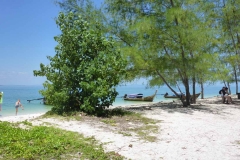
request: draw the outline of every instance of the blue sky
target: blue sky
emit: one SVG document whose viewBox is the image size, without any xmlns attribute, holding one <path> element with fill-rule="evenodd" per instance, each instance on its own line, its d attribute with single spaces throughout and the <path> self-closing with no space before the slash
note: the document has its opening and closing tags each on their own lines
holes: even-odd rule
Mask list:
<svg viewBox="0 0 240 160">
<path fill-rule="evenodd" d="M 45 78 L 33 76 L 33 70 L 40 70 L 39 63 L 48 64 L 49 62 L 46 57 L 48 56 L 52 56 L 55 54 L 54 47 L 58 44 L 54 41 L 53 37 L 61 33 L 60 32 L 54 20 L 57 16 L 60 10 L 54 3 L 54 0 L 0 0 L 0 85 L 39 85 L 44 82 Z M 102 0 L 92 0 L 98 6 L 104 1 Z"/>
</svg>

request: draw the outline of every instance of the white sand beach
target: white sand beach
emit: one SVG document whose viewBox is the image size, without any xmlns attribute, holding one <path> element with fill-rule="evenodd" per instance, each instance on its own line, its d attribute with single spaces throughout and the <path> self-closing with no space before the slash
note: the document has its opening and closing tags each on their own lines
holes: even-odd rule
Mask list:
<svg viewBox="0 0 240 160">
<path fill-rule="evenodd" d="M 123 156 L 127 159 L 138 160 L 188 160 L 192 159 L 201 160 L 240 160 L 240 101 L 235 94 L 233 97 L 234 104 L 222 104 L 221 98 L 217 97 L 197 100 L 197 104 L 193 104 L 191 107 L 183 108 L 179 102 L 173 102 L 169 103 L 163 102 L 148 104 L 129 106 L 125 106 L 126 109 L 141 113 L 145 116 L 152 119 L 161 120 L 156 124 L 159 128 L 158 132 L 151 134 L 157 137 L 157 140 L 153 142 L 149 142 L 142 139 L 135 135 L 129 136 L 125 136 L 117 131 L 117 126 L 108 126 L 104 123 L 99 121 L 98 123 L 90 121 L 75 121 L 77 120 L 64 121 L 53 118 L 36 118 L 43 114 L 26 115 L 6 117 L 1 117 L 0 120 L 5 121 L 14 122 L 28 120 L 34 125 L 49 124 L 67 130 L 81 133 L 87 136 L 93 137 L 101 143 L 103 144 L 105 151 L 113 151 Z"/>
</svg>

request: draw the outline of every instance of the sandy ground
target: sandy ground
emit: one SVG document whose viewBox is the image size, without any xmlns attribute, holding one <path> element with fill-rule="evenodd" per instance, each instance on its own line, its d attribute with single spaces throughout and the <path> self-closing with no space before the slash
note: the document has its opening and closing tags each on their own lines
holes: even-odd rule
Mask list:
<svg viewBox="0 0 240 160">
<path fill-rule="evenodd" d="M 0 118 L 1 121 L 17 122 L 26 120 L 31 121 L 34 125 L 49 124 L 67 130 L 78 132 L 83 134 L 86 136 L 92 136 L 103 144 L 104 149 L 107 151 L 114 151 L 127 159 L 138 160 L 220 160 L 240 160 L 240 101 L 235 95 L 233 98 L 235 104 L 221 104 L 221 98 L 216 97 L 205 99 L 198 99 L 197 103 L 187 108 L 182 108 L 178 102 L 167 103 L 161 102 L 142 105 L 126 106 L 124 108 L 138 112 L 149 118 L 160 120 L 160 122 L 156 124 L 159 128 L 158 132 L 153 134 L 158 138 L 155 142 L 151 142 L 145 141 L 135 135 L 131 136 L 125 136 L 116 131 L 117 128 L 106 129 L 106 124 L 101 122 L 81 121 L 63 121 L 51 118 L 37 119 L 41 114 L 19 116 L 5 117 Z"/>
</svg>

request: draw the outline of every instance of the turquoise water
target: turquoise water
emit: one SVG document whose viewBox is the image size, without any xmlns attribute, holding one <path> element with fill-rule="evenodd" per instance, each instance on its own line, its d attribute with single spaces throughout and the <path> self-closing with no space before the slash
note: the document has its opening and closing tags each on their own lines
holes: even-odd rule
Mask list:
<svg viewBox="0 0 240 160">
<path fill-rule="evenodd" d="M 0 91 L 3 91 L 4 94 L 3 97 L 2 111 L 0 113 L 1 116 L 11 116 L 15 115 L 15 102 L 19 99 L 20 99 L 23 106 L 24 106 L 24 110 L 23 110 L 20 108 L 19 107 L 18 115 L 22 115 L 39 113 L 43 113 L 51 109 L 51 106 L 43 105 L 41 100 L 31 101 L 30 103 L 26 100 L 37 99 L 35 98 L 40 98 L 42 97 L 39 93 L 38 91 L 44 87 L 40 86 L 35 86 L 15 85 L 10 85 L 12 86 L 6 85 L 2 85 L 4 86 L 0 86 Z"/>
<path fill-rule="evenodd" d="M 0 91 L 4 91 L 3 99 L 2 110 L 0 113 L 1 116 L 11 116 L 15 115 L 15 102 L 19 99 L 20 99 L 23 106 L 24 106 L 24 110 L 19 109 L 18 115 L 22 115 L 39 113 L 43 113 L 51 109 L 51 106 L 45 105 L 42 102 L 42 100 L 36 100 L 30 102 L 30 104 L 27 100 L 42 98 L 38 91 L 44 88 L 40 84 L 39 86 L 17 85 L 3 85 L 1 86 L 0 87 Z M 166 99 L 162 96 L 167 92 L 171 95 L 171 91 L 165 86 L 158 88 L 148 88 L 147 89 L 145 85 L 135 84 L 130 84 L 126 85 L 117 87 L 117 92 L 118 90 L 119 94 L 112 106 L 121 106 L 130 105 L 142 103 L 147 103 L 145 102 L 125 101 L 121 98 L 124 94 L 128 94 L 141 93 L 145 95 L 143 96 L 149 96 L 155 93 L 155 90 L 158 90 L 157 94 L 153 102 L 166 101 L 170 101 L 173 99 Z M 222 88 L 222 85 L 218 84 L 220 85 L 213 85 L 205 86 L 205 91 L 204 96 L 205 98 L 210 97 L 216 96 L 218 95 L 218 91 Z M 235 93 L 235 87 L 233 84 L 231 87 L 233 93 Z M 200 92 L 200 87 L 198 88 L 197 86 L 197 90 L 196 93 Z M 183 88 L 181 88 L 182 90 L 183 92 Z"/>
<path fill-rule="evenodd" d="M 155 93 L 155 90 L 158 90 L 157 94 L 153 101 L 153 102 L 166 101 L 172 101 L 173 99 L 166 98 L 165 99 L 163 95 L 167 92 L 171 95 L 173 94 L 167 86 L 163 86 L 159 88 L 146 88 L 146 86 L 138 84 L 139 85 L 133 84 L 128 84 L 130 85 L 121 86 L 117 87 L 117 91 L 119 92 L 119 95 L 113 105 L 115 106 L 120 105 L 130 105 L 138 103 L 145 103 L 143 102 L 125 101 L 121 98 L 124 94 L 134 94 L 141 93 L 145 95 L 143 96 L 149 96 Z M 212 85 L 205 85 L 204 88 L 204 98 L 217 96 L 219 91 L 223 86 L 222 84 L 216 84 Z M 236 87 L 233 85 L 231 85 L 232 94 L 233 93 L 235 93 Z M 196 89 L 196 93 L 200 93 L 201 89 L 197 85 Z M 185 93 L 185 91 L 183 87 L 180 87 L 181 91 Z M 178 89 L 174 88 L 177 92 L 178 92 Z"/>
</svg>

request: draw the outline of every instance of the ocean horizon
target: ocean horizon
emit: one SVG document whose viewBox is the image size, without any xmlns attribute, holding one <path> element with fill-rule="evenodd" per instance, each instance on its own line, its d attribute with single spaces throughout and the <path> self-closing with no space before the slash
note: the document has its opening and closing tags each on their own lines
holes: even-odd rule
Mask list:
<svg viewBox="0 0 240 160">
<path fill-rule="evenodd" d="M 43 85 L 0 85 L 0 91 L 4 92 L 3 98 L 2 111 L 0 111 L 0 117 L 11 116 L 15 116 L 15 103 L 19 98 L 24 107 L 24 111 L 19 107 L 18 115 L 36 114 L 40 113 L 44 113 L 50 110 L 52 106 L 48 105 L 44 105 L 42 100 L 34 100 L 32 99 L 38 99 L 43 97 L 39 94 L 39 90 L 43 89 Z M 131 101 L 124 101 L 122 97 L 126 94 L 136 94 L 140 93 L 145 96 L 149 96 L 154 94 L 157 89 L 157 93 L 152 103 L 163 101 L 171 101 L 174 99 L 167 99 L 163 96 L 167 91 L 171 95 L 172 93 L 167 86 L 148 88 L 143 84 L 129 84 L 121 85 L 115 88 L 119 94 L 115 100 L 112 106 L 125 106 L 137 104 L 146 103 L 147 102 Z M 220 84 L 215 84 L 213 85 L 205 85 L 204 98 L 213 97 L 218 95 L 218 91 L 224 86 Z M 231 85 L 231 90 L 234 95 L 236 88 L 234 85 Z M 200 93 L 200 86 L 196 88 L 196 93 Z M 179 88 L 184 92 L 184 87 Z M 29 102 L 27 100 L 33 100 Z"/>
</svg>

